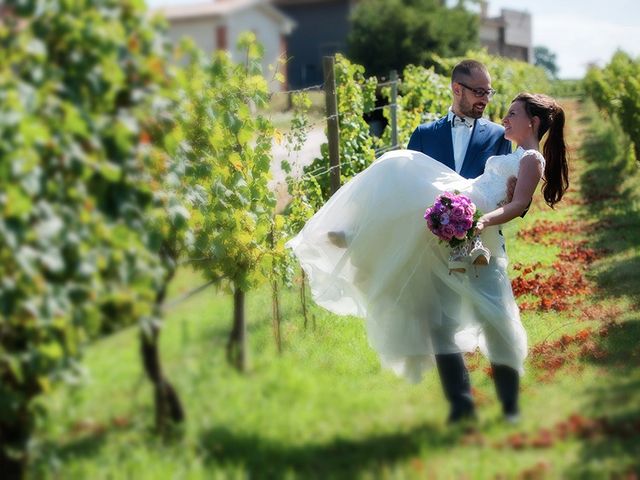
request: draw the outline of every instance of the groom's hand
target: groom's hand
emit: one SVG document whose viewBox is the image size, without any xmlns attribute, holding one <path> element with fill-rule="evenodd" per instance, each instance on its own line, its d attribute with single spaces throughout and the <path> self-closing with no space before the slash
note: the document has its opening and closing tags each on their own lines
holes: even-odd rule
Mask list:
<svg viewBox="0 0 640 480">
<path fill-rule="evenodd" d="M 510 203 L 512 201 L 516 186 L 517 181 L 517 177 L 513 176 L 510 176 L 507 180 L 507 188 L 506 203 Z"/>
<path fill-rule="evenodd" d="M 512 176 L 507 179 L 507 194 L 506 203 L 510 203 L 512 201 L 516 186 L 517 181 L 517 177 L 513 176 Z M 526 215 L 528 211 L 531 204 L 531 201 L 529 204 L 521 215 L 522 219 Z"/>
</svg>

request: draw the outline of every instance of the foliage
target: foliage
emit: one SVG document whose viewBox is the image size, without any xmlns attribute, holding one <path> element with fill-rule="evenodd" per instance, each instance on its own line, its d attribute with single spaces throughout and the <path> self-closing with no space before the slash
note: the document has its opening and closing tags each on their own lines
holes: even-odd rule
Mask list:
<svg viewBox="0 0 640 480">
<path fill-rule="evenodd" d="M 436 73 L 433 68 L 427 68 L 419 66 L 407 65 L 402 74 L 402 80 L 399 86 L 397 99 L 398 109 L 397 121 L 398 129 L 398 141 L 400 145 L 406 145 L 412 133 L 420 124 L 432 121 L 443 115 L 451 104 L 451 92 L 449 86 L 449 79 Z M 390 130 L 386 129 L 382 137 L 384 143 L 389 145 L 391 141 Z M 382 92 L 383 96 L 390 99 L 390 87 L 383 87 Z M 391 114 L 385 109 L 384 114 L 389 119 Z"/>
<path fill-rule="evenodd" d="M 554 79 L 551 83 L 550 95 L 556 98 L 580 98 L 584 96 L 584 82 L 580 79 Z"/>
<path fill-rule="evenodd" d="M 549 78 L 553 79 L 557 78 L 558 69 L 556 61 L 556 54 L 544 46 L 535 46 L 534 49 L 534 65 L 538 66 L 545 70 Z"/>
<path fill-rule="evenodd" d="M 292 165 L 286 160 L 282 160 L 281 166 L 286 175 L 287 190 L 290 196 L 291 200 L 286 209 L 285 222 L 284 228 L 289 236 L 293 236 L 301 230 L 306 222 L 321 206 L 320 200 L 322 195 L 319 185 L 311 174 L 304 178 L 300 178 L 292 172 Z M 285 137 L 288 152 L 296 152 L 301 150 L 311 126 L 309 120 L 308 113 L 311 107 L 311 101 L 307 93 L 297 92 L 292 96 L 293 114 L 290 130 Z M 289 264 L 286 268 L 280 268 L 283 279 L 289 284 L 293 267 Z"/>
<path fill-rule="evenodd" d="M 636 140 L 640 137 L 640 58 L 635 59 L 623 51 L 618 51 L 613 56 L 608 65 L 602 69 L 593 68 L 588 71 L 584 81 L 585 89 L 600 109 L 619 119 L 622 129 L 634 143 L 636 160 L 640 162 L 640 141 Z"/>
<path fill-rule="evenodd" d="M 20 463 L 24 460 L 29 433 L 38 413 L 42 412 L 35 399 L 57 381 L 74 382 L 80 370 L 77 361 L 86 338 L 152 315 L 156 287 L 163 282 L 164 268 L 157 254 L 162 243 L 166 199 L 160 193 L 168 159 L 151 141 L 153 131 L 163 130 L 169 85 L 163 43 L 156 38 L 157 28 L 144 14 L 142 2 L 106 0 L 99 2 L 6 2 L 0 24 L 0 137 L 0 211 L 0 310 L 2 314 L 0 332 L 0 460 L 6 455 Z"/>
<path fill-rule="evenodd" d="M 274 131 L 272 125 L 258 110 L 268 102 L 268 87 L 261 70 L 262 47 L 257 44 L 253 34 L 246 34 L 239 41 L 238 47 L 246 56 L 246 64 L 234 64 L 227 52 L 217 52 L 212 61 L 193 51 L 182 74 L 182 83 L 185 87 L 185 100 L 181 106 L 182 129 L 188 145 L 185 175 L 189 191 L 190 223 L 194 234 L 192 253 L 195 267 L 203 272 L 209 280 L 225 279 L 224 284 L 246 291 L 259 282 L 262 277 L 264 263 L 269 251 L 267 238 L 270 232 L 275 204 L 274 194 L 268 188 L 271 142 Z"/>
<path fill-rule="evenodd" d="M 443 2 L 436 0 L 370 0 L 357 3 L 351 18 L 352 26 L 348 41 L 349 56 L 354 62 L 362 64 L 369 75 L 386 76 L 390 70 L 402 71 L 409 64 L 420 65 L 431 64 L 431 54 L 437 54 L 443 56 L 459 55 L 471 48 L 477 47 L 478 21 L 477 15 L 467 10 L 464 1 L 459 2 L 453 7 L 447 7 Z"/>
</svg>

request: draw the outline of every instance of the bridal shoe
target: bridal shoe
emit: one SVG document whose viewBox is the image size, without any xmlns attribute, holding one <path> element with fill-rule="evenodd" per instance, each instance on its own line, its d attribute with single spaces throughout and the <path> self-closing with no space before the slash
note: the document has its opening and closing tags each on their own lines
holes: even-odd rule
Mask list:
<svg viewBox="0 0 640 480">
<path fill-rule="evenodd" d="M 491 257 L 491 253 L 483 244 L 479 236 L 476 236 L 472 239 L 457 247 L 452 248 L 448 261 L 449 273 L 453 272 L 464 273 L 469 265 L 480 266 L 484 266 L 488 265 Z"/>
<path fill-rule="evenodd" d="M 488 265 L 491 257 L 491 253 L 483 244 L 479 236 L 476 236 L 472 239 L 468 255 L 469 261 L 474 265 L 480 265 L 478 266 Z"/>
<path fill-rule="evenodd" d="M 449 274 L 453 273 L 451 272 L 465 273 L 467 267 L 469 263 L 468 260 L 468 243 L 464 243 L 456 247 L 453 247 L 449 256 L 448 263 L 449 270 Z"/>
</svg>

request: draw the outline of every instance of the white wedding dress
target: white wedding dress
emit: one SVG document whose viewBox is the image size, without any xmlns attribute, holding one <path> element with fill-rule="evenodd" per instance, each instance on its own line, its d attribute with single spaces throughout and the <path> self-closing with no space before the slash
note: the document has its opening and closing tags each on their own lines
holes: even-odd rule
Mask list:
<svg viewBox="0 0 640 480">
<path fill-rule="evenodd" d="M 457 190 L 469 196 L 482 212 L 491 211 L 506 199 L 507 177 L 517 176 L 520 160 L 525 153 L 533 152 L 540 161 L 545 161 L 539 152 L 518 149 L 512 154 L 489 157 L 483 175 L 475 179 L 465 179 L 441 163 L 419 152 L 408 150 L 393 151 L 385 154 L 343 186 L 307 223 L 300 233 L 288 243 L 308 277 L 315 302 L 336 314 L 365 317 L 369 342 L 379 355 L 382 365 L 416 383 L 424 371 L 434 364 L 433 354 L 472 351 L 478 348 L 494 363 L 507 365 L 522 373 L 527 350 L 527 340 L 506 272 L 507 256 L 498 226 L 486 228 L 482 234 L 483 243 L 491 250 L 492 258 L 489 265 L 469 269 L 467 273 L 448 273 L 449 246 L 440 243 L 427 227 L 423 214 L 441 192 Z M 328 232 L 337 232 L 343 241 L 332 240 Z"/>
</svg>

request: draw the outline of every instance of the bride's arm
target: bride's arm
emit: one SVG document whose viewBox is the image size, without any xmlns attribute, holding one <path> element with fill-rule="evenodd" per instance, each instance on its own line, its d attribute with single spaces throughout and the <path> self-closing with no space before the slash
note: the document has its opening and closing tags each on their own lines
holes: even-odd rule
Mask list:
<svg viewBox="0 0 640 480">
<path fill-rule="evenodd" d="M 536 188 L 542 176 L 542 166 L 539 160 L 533 155 L 527 155 L 521 159 L 519 169 L 518 178 L 512 200 L 505 205 L 490 212 L 486 213 L 479 219 L 477 229 L 480 233 L 484 227 L 503 224 L 521 215 L 529 205 Z"/>
</svg>

